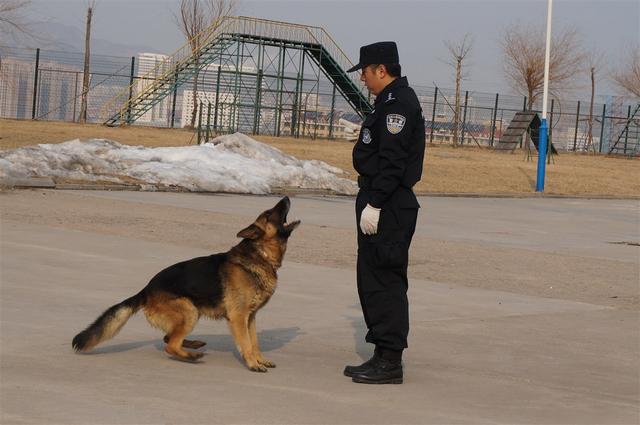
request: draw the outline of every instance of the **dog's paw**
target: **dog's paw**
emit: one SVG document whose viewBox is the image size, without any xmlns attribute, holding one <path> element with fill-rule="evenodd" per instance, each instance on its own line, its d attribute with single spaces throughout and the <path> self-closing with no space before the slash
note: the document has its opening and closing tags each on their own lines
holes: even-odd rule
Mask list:
<svg viewBox="0 0 640 425">
<path fill-rule="evenodd" d="M 169 358 L 179 361 L 189 363 L 200 363 L 200 359 L 204 356 L 204 353 L 190 353 L 188 356 L 170 355 Z"/>
<path fill-rule="evenodd" d="M 268 371 L 267 368 L 259 363 L 256 363 L 252 365 L 248 365 L 248 367 L 251 371 L 256 372 L 261 372 L 263 373 Z"/>
<path fill-rule="evenodd" d="M 190 352 L 189 355 L 189 359 L 193 361 L 197 361 L 201 359 L 204 355 L 204 353 L 200 352 Z"/>
<path fill-rule="evenodd" d="M 262 365 L 268 368 L 275 368 L 276 366 L 277 365 L 273 362 L 269 360 L 263 358 L 258 360 L 258 362 Z"/>
</svg>

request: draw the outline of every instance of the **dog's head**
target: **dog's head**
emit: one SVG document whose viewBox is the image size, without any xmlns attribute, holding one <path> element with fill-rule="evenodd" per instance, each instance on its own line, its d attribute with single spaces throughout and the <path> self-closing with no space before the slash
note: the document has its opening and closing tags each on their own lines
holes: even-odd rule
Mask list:
<svg viewBox="0 0 640 425">
<path fill-rule="evenodd" d="M 244 239 L 248 239 L 256 241 L 269 241 L 273 240 L 281 243 L 285 243 L 295 228 L 300 224 L 300 220 L 296 220 L 292 222 L 288 223 L 287 218 L 291 203 L 286 195 L 272 208 L 261 213 L 252 224 L 239 232 L 237 236 Z"/>
</svg>

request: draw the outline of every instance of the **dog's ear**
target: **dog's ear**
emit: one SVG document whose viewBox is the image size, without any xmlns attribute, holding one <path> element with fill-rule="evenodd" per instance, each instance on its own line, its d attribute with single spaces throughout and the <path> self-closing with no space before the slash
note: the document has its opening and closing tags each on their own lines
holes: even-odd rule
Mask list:
<svg viewBox="0 0 640 425">
<path fill-rule="evenodd" d="M 259 227 L 254 223 L 249 226 L 239 232 L 238 231 L 237 237 L 245 239 L 257 239 L 263 236 L 265 232 L 264 231 L 264 230 Z"/>
</svg>

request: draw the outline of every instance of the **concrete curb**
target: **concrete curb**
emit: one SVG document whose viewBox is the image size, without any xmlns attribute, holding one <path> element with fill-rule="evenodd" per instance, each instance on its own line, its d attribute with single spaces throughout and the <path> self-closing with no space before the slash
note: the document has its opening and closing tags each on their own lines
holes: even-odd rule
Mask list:
<svg viewBox="0 0 640 425">
<path fill-rule="evenodd" d="M 51 178 L 45 177 L 29 177 L 27 178 L 9 178 L 4 180 L 0 180 L 0 186 L 12 188 L 55 188 L 56 186 L 55 182 Z"/>
<path fill-rule="evenodd" d="M 41 188 L 63 190 L 90 190 L 113 191 L 138 191 L 161 192 L 192 192 L 183 188 L 151 185 L 111 184 L 71 183 L 62 183 L 56 184 L 51 178 L 43 177 L 0 180 L 0 187 L 12 189 L 37 189 Z M 507 198 L 520 199 L 539 198 L 562 199 L 581 199 L 586 200 L 591 199 L 614 200 L 640 200 L 640 196 L 619 196 L 600 194 L 571 195 L 539 193 L 516 193 L 512 194 L 496 193 L 458 193 L 436 192 L 416 192 L 416 196 L 427 197 L 478 198 L 496 198 L 500 199 Z M 279 187 L 274 189 L 272 194 L 283 195 L 342 197 L 351 197 L 354 195 L 345 195 L 321 189 L 303 189 L 291 187 Z M 203 192 L 196 193 L 219 193 L 217 192 Z"/>
</svg>

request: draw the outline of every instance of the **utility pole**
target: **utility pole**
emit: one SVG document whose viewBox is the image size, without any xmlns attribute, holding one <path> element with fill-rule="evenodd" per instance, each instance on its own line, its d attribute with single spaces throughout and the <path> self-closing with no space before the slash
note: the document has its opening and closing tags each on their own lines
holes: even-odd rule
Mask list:
<svg viewBox="0 0 640 425">
<path fill-rule="evenodd" d="M 83 85 L 81 99 L 81 106 L 79 118 L 79 123 L 86 123 L 87 117 L 87 101 L 89 86 L 90 53 L 90 40 L 91 28 L 92 10 L 92 6 L 89 5 L 87 13 L 85 41 L 84 72 L 83 73 Z"/>
</svg>

